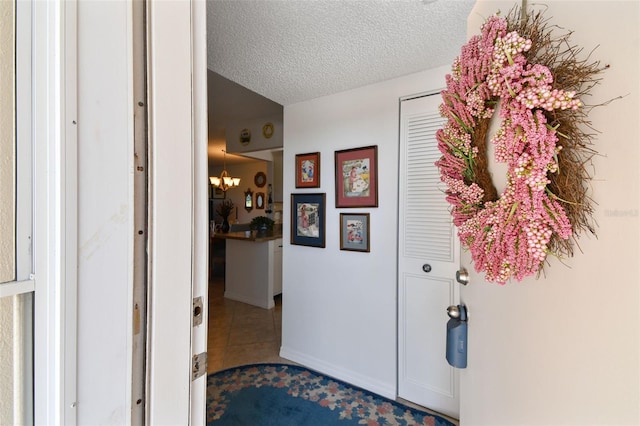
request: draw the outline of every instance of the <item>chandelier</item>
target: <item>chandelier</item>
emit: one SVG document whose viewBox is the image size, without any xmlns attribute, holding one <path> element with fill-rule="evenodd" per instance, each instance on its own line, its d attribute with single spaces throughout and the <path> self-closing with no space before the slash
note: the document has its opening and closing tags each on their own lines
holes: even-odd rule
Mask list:
<svg viewBox="0 0 640 426">
<path fill-rule="evenodd" d="M 211 184 L 223 191 L 239 186 L 240 178 L 236 177 L 231 177 L 226 170 L 226 151 L 222 150 L 224 154 L 224 163 L 223 170 L 220 177 L 209 177 Z"/>
</svg>

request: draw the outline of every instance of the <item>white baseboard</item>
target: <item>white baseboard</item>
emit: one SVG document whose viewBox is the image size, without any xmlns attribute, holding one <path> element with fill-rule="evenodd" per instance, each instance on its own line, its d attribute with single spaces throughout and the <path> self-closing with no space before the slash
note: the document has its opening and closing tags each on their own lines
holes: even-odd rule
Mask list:
<svg viewBox="0 0 640 426">
<path fill-rule="evenodd" d="M 397 396 L 397 390 L 395 384 L 384 383 L 379 381 L 373 380 L 370 377 L 364 376 L 356 372 L 349 370 L 327 363 L 324 361 L 304 353 L 281 346 L 280 353 L 281 357 L 295 362 L 303 366 L 342 381 L 364 389 L 368 391 L 385 397 L 389 399 L 395 400 Z"/>
</svg>

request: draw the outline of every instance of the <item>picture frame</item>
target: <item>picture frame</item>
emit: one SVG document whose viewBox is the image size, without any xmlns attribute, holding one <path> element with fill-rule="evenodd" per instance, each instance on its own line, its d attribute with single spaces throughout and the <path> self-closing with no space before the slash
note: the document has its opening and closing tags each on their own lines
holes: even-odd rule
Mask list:
<svg viewBox="0 0 640 426">
<path fill-rule="evenodd" d="M 265 207 L 265 193 L 263 192 L 256 192 L 255 195 L 255 208 L 258 209 L 264 209 Z"/>
<path fill-rule="evenodd" d="M 291 244 L 323 248 L 325 247 L 326 221 L 325 213 L 326 209 L 326 193 L 306 193 L 304 194 L 291 194 Z"/>
<path fill-rule="evenodd" d="M 377 145 L 358 148 L 335 151 L 335 200 L 336 208 L 365 207 L 378 207 L 377 172 Z"/>
<path fill-rule="evenodd" d="M 296 179 L 296 188 L 320 188 L 320 152 L 313 152 L 315 153 L 297 154 L 295 159 Z"/>
<path fill-rule="evenodd" d="M 370 252 L 370 213 L 340 213 L 340 250 L 366 252 Z"/>
<path fill-rule="evenodd" d="M 211 187 L 210 194 L 210 198 L 215 199 L 225 199 L 226 195 L 226 192 L 219 188 L 214 185 L 211 184 L 210 187 Z"/>
<path fill-rule="evenodd" d="M 248 213 L 252 211 L 254 206 L 253 197 L 253 192 L 249 187 L 244 193 L 244 205 L 245 209 Z"/>
</svg>

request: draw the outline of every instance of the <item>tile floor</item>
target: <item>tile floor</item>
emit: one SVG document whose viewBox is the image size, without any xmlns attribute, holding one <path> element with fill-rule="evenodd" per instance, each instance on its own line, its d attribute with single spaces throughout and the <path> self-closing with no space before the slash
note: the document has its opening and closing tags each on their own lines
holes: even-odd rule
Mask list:
<svg viewBox="0 0 640 426">
<path fill-rule="evenodd" d="M 276 304 L 275 308 L 268 310 L 243 303 L 224 298 L 224 277 L 213 276 L 210 280 L 209 286 L 208 359 L 208 373 L 214 372 L 240 365 L 269 362 L 292 363 L 278 356 L 281 344 L 281 323 L 282 307 L 281 296 L 275 299 Z"/>
</svg>

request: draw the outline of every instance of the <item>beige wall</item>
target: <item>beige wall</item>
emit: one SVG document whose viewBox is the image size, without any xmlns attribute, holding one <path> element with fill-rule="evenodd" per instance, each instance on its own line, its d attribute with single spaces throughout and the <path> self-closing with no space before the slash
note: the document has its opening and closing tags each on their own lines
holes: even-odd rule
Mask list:
<svg viewBox="0 0 640 426">
<path fill-rule="evenodd" d="M 0 237 L 0 282 L 13 281 L 15 272 L 15 145 L 14 82 L 14 49 L 15 43 L 11 42 L 14 38 L 14 2 L 2 1 L 0 5 L 0 50 Z"/>
<path fill-rule="evenodd" d="M 550 1 L 544 7 L 550 24 L 573 30 L 573 43 L 584 48 L 583 56 L 595 49 L 591 57 L 611 66 L 585 103 L 598 104 L 622 95 L 624 98 L 592 111 L 589 117 L 597 131 L 594 147 L 600 154 L 594 158 L 592 193 L 596 205 L 597 237 L 584 235 L 574 257 L 561 261 L 551 257 L 544 276 L 502 286 L 485 283 L 483 275 L 472 272 L 470 285 L 462 289 L 462 296 L 470 311 L 468 368 L 461 371 L 461 424 L 466 425 L 640 425 L 640 340 L 639 266 L 640 250 L 640 175 L 638 168 L 640 140 L 639 41 L 640 2 L 633 1 Z M 507 12 L 515 3 L 481 0 L 469 16 L 469 35 L 477 34 L 484 19 L 499 10 Z M 471 272 L 473 268 L 467 253 L 463 253 L 463 262 Z"/>
<path fill-rule="evenodd" d="M 0 1 L 0 8 L 0 77 L 0 283 L 15 280 L 15 159 L 14 80 L 15 71 L 14 64 L 15 29 L 14 24 L 14 2 Z M 18 315 L 13 302 L 18 303 L 18 296 L 0 298 L 0 363 L 0 425 L 13 424 L 21 419 L 14 412 L 12 403 L 17 396 L 14 392 L 14 384 L 18 379 L 14 374 L 14 368 L 18 360 L 14 360 L 14 349 L 17 344 L 14 325 Z"/>
</svg>

